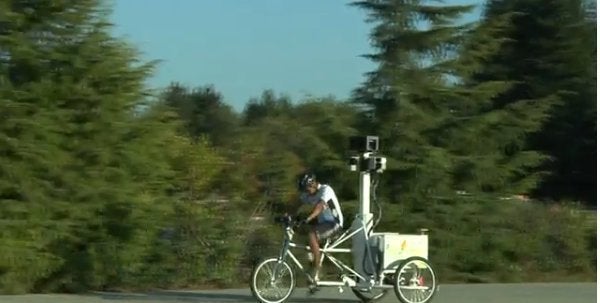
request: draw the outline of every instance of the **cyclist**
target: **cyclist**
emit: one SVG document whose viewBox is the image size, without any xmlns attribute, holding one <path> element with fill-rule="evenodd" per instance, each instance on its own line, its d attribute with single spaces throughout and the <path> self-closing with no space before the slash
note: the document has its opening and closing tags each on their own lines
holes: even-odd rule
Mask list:
<svg viewBox="0 0 600 303">
<path fill-rule="evenodd" d="M 336 195 L 332 187 L 326 184 L 320 184 L 317 180 L 315 173 L 307 172 L 301 176 L 298 182 L 299 190 L 301 191 L 300 200 L 302 204 L 308 204 L 312 206 L 312 211 L 302 222 L 310 225 L 309 234 L 309 244 L 312 253 L 313 269 L 312 277 L 315 282 L 318 281 L 320 253 L 319 248 L 319 242 L 327 239 L 343 226 L 343 217 L 340 205 Z M 317 221 L 312 221 L 317 218 Z"/>
</svg>

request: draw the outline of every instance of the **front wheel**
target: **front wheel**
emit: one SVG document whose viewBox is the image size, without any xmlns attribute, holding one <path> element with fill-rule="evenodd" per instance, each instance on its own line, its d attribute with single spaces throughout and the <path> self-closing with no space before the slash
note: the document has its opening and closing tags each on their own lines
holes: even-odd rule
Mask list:
<svg viewBox="0 0 600 303">
<path fill-rule="evenodd" d="M 431 265 L 427 259 L 414 256 L 416 257 L 410 257 L 401 262 L 395 272 L 394 279 L 394 288 L 397 298 L 404 303 L 425 303 L 430 301 L 433 297 L 437 289 L 437 278 Z"/>
<path fill-rule="evenodd" d="M 254 297 L 262 303 L 278 303 L 285 302 L 291 295 L 296 285 L 296 279 L 293 270 L 286 261 L 274 257 L 272 258 L 266 259 L 257 264 L 252 273 L 251 284 L 251 290 Z"/>
</svg>

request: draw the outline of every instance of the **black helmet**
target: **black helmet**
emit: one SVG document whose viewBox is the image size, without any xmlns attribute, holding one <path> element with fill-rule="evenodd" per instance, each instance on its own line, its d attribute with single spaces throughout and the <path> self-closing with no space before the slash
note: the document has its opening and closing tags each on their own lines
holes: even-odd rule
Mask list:
<svg viewBox="0 0 600 303">
<path fill-rule="evenodd" d="M 310 172 L 306 172 L 299 178 L 298 185 L 298 189 L 301 191 L 305 190 L 307 186 L 312 184 L 316 182 L 316 176 L 314 173 Z"/>
</svg>

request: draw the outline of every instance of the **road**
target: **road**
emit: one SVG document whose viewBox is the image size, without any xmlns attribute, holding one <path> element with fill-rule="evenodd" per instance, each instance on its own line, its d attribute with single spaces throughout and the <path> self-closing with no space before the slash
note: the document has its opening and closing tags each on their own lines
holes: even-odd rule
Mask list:
<svg viewBox="0 0 600 303">
<path fill-rule="evenodd" d="M 537 283 L 533 284 L 477 284 L 441 285 L 440 290 L 432 302 L 437 303 L 565 303 L 589 303 L 596 302 L 596 283 Z M 201 291 L 164 291 L 140 294 L 102 293 L 96 293 L 85 295 L 36 295 L 0 296 L 0 303 L 219 303 L 242 302 L 255 302 L 248 289 L 231 289 L 227 290 Z M 312 302 L 333 303 L 358 302 L 349 289 L 340 295 L 335 288 L 323 289 L 314 295 L 307 295 L 306 289 L 298 288 L 289 302 Z M 381 303 L 387 303 L 398 302 L 392 290 Z"/>
</svg>

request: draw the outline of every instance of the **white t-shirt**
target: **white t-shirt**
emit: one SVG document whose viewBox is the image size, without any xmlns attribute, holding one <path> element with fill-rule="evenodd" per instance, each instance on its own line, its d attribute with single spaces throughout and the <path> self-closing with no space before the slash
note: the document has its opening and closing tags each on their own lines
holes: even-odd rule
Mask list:
<svg viewBox="0 0 600 303">
<path fill-rule="evenodd" d="M 331 222 L 337 222 L 341 226 L 343 226 L 343 217 L 342 213 L 341 208 L 336 195 L 333 189 L 328 185 L 324 184 L 320 184 L 317 190 L 314 195 L 311 195 L 306 192 L 302 193 L 300 198 L 303 203 L 306 203 L 314 206 L 320 201 L 325 201 L 325 207 L 321 213 L 318 217 L 318 223 Z"/>
</svg>

